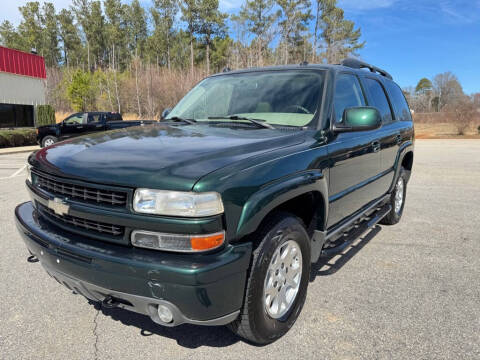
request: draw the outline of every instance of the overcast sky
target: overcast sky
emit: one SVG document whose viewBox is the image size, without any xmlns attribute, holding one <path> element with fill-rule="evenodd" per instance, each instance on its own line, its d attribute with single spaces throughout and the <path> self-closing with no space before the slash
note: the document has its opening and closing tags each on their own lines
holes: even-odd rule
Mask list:
<svg viewBox="0 0 480 360">
<path fill-rule="evenodd" d="M 366 61 L 386 69 L 402 87 L 413 85 L 422 77 L 432 77 L 440 72 L 451 71 L 457 75 L 467 93 L 480 92 L 480 0 L 340 0 L 339 4 L 344 8 L 346 18 L 353 20 L 362 30 L 362 37 L 368 44 L 358 53 Z M 15 24 L 19 24 L 20 18 L 18 6 L 25 4 L 27 0 L 2 0 L 0 21 L 9 20 Z M 229 13 L 236 13 L 244 0 L 220 0 L 222 10 Z M 69 7 L 71 0 L 51 0 L 57 9 Z M 151 0 L 139 0 L 146 8 L 151 5 Z"/>
</svg>

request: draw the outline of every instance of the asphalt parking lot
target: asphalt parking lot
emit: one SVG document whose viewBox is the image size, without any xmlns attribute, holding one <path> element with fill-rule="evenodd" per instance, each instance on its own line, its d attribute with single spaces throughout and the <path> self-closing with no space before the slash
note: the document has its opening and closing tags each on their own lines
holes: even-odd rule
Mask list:
<svg viewBox="0 0 480 360">
<path fill-rule="evenodd" d="M 0 155 L 0 359 L 257 359 L 480 359 L 480 140 L 419 140 L 416 144 L 414 169 L 409 186 L 404 216 L 400 224 L 392 227 L 378 226 L 341 255 L 321 261 L 317 266 L 301 316 L 288 334 L 273 344 L 261 347 L 253 346 L 234 336 L 224 327 L 202 327 L 186 325 L 175 328 L 158 327 L 146 317 L 121 310 L 101 310 L 58 284 L 43 271 L 39 263 L 26 263 L 27 252 L 15 228 L 13 217 L 14 206 L 29 199 L 24 186 L 24 172 L 11 176 L 22 167 L 28 154 Z"/>
</svg>

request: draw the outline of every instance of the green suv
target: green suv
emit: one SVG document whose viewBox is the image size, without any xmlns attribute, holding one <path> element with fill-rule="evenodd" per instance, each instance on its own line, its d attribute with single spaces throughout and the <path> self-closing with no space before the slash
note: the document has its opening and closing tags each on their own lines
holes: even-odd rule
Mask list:
<svg viewBox="0 0 480 360">
<path fill-rule="evenodd" d="M 407 182 L 412 168 L 414 135 L 411 113 L 402 92 L 385 70 L 349 58 L 340 65 L 298 65 L 224 72 L 204 79 L 187 94 L 158 124 L 91 134 L 51 145 L 32 154 L 28 161 L 29 178 L 26 182 L 32 201 L 19 205 L 15 212 L 18 228 L 34 261 L 38 260 L 50 275 L 69 289 L 107 307 L 117 307 L 148 315 L 156 323 L 167 327 L 186 323 L 204 325 L 224 325 L 251 342 L 269 343 L 284 335 L 297 319 L 306 297 L 311 265 L 321 257 L 338 253 L 377 223 L 396 224 L 404 209 Z"/>
</svg>

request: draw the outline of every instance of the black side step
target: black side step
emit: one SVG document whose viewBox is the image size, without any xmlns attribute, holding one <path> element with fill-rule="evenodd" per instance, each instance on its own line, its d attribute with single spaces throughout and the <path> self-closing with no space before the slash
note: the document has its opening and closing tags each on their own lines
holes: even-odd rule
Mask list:
<svg viewBox="0 0 480 360">
<path fill-rule="evenodd" d="M 374 213 L 372 217 L 364 221 L 357 225 L 347 234 L 346 240 L 339 245 L 332 248 L 322 249 L 321 256 L 331 256 L 339 253 L 349 246 L 358 238 L 375 225 L 384 217 L 390 212 L 392 208 L 391 205 L 387 204 Z"/>
</svg>

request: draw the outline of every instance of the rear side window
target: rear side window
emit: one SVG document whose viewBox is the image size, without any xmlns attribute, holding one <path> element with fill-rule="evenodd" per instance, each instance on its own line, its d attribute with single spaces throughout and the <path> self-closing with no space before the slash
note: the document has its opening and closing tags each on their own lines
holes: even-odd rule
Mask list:
<svg viewBox="0 0 480 360">
<path fill-rule="evenodd" d="M 388 123 L 392 121 L 392 115 L 389 103 L 386 96 L 385 92 L 381 84 L 377 80 L 369 78 L 365 78 L 364 83 L 365 87 L 368 97 L 369 101 L 369 105 L 377 108 L 381 114 L 383 123 Z"/>
<path fill-rule="evenodd" d="M 360 84 L 356 76 L 349 74 L 340 74 L 337 76 L 334 99 L 335 122 L 341 122 L 343 116 L 344 110 L 348 108 L 353 107 L 365 106 L 365 99 L 361 89 Z"/>
<path fill-rule="evenodd" d="M 108 113 L 106 114 L 107 116 L 107 121 L 117 121 L 122 120 L 122 116 L 118 113 Z"/>
<path fill-rule="evenodd" d="M 88 114 L 88 123 L 94 123 L 101 122 L 101 116 L 103 115 L 99 114 Z"/>
<path fill-rule="evenodd" d="M 390 96 L 390 99 L 393 105 L 395 113 L 396 120 L 407 121 L 412 121 L 411 113 L 408 104 L 402 91 L 398 85 L 391 81 L 387 81 L 386 84 L 387 90 Z"/>
</svg>

